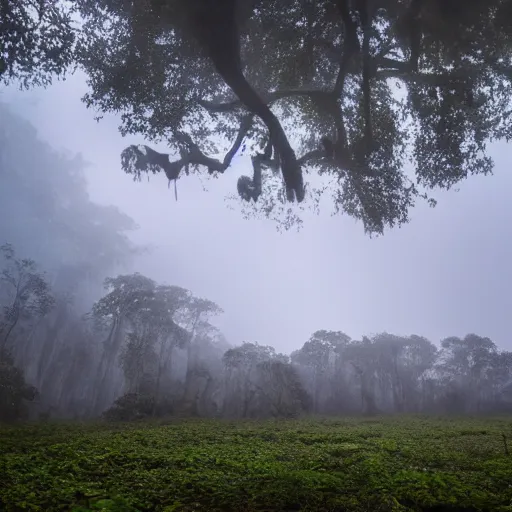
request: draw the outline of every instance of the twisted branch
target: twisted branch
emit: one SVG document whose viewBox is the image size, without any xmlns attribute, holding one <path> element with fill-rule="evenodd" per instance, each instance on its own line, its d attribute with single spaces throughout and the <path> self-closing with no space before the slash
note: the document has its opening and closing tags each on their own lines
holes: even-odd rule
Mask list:
<svg viewBox="0 0 512 512">
<path fill-rule="evenodd" d="M 210 175 L 216 172 L 222 173 L 229 167 L 235 155 L 238 151 L 252 124 L 253 114 L 244 117 L 241 121 L 239 130 L 236 139 L 222 161 L 209 157 L 203 153 L 188 134 L 182 133 L 177 134 L 176 138 L 182 149 L 180 150 L 181 156 L 178 160 L 171 161 L 169 154 L 158 152 L 145 145 L 140 146 L 132 145 L 123 151 L 121 157 L 123 170 L 129 174 L 133 174 L 136 179 L 140 179 L 142 172 L 155 174 L 163 170 L 169 181 L 178 179 L 182 170 L 190 165 L 201 165 L 206 166 Z"/>
</svg>

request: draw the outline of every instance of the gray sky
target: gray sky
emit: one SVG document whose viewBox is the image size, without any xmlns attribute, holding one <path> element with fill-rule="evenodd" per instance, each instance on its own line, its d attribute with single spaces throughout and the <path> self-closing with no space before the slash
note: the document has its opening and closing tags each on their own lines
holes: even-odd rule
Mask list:
<svg viewBox="0 0 512 512">
<path fill-rule="evenodd" d="M 472 332 L 492 338 L 501 348 L 512 350 L 509 323 L 511 309 L 512 257 L 510 189 L 512 185 L 507 159 L 511 147 L 503 144 L 492 146 L 490 153 L 496 162 L 495 175 L 490 177 L 472 177 L 462 184 L 459 192 L 436 193 L 439 203 L 435 209 L 420 204 L 413 213 L 410 224 L 376 239 L 366 238 L 361 224 L 346 216 L 306 215 L 303 230 L 279 233 L 271 221 L 243 220 L 240 213 L 229 209 L 223 198 L 236 190 L 236 180 L 240 174 L 249 174 L 242 158 L 221 179 L 200 181 L 192 176 L 178 181 L 179 201 L 175 202 L 173 189 L 168 190 L 165 176 L 152 177 L 149 182 L 135 183 L 120 169 L 120 151 L 131 143 L 142 143 L 142 139 L 122 138 L 117 129 L 118 120 L 111 115 L 98 123 L 79 100 L 86 87 L 79 75 L 44 90 L 3 94 L 39 129 L 40 136 L 57 149 L 79 152 L 93 164 L 88 170 L 91 197 L 97 202 L 116 205 L 135 219 L 141 228 L 133 237 L 136 242 L 153 245 L 153 251 L 138 263 L 137 270 L 157 280 L 186 287 L 196 294 L 216 301 L 226 311 L 217 323 L 232 344 L 255 340 L 285 352 L 299 348 L 316 329 L 342 330 L 354 338 L 383 331 L 399 334 L 421 334 L 436 342 L 444 337 Z"/>
</svg>

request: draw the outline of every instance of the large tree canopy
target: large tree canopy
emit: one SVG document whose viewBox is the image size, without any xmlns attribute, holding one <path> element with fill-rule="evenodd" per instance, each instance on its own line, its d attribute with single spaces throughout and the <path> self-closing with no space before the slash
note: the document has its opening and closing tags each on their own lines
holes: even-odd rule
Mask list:
<svg viewBox="0 0 512 512">
<path fill-rule="evenodd" d="M 164 171 L 171 181 L 194 169 L 216 175 L 228 169 L 234 155 L 248 146 L 252 152 L 254 176 L 240 178 L 237 189 L 242 198 L 266 211 L 288 200 L 303 200 L 302 173 L 322 175 L 330 184 L 322 189 L 313 187 L 320 180 L 310 179 L 306 196 L 311 201 L 318 191 L 331 195 L 336 210 L 362 220 L 367 233 L 382 233 L 385 228 L 407 222 L 410 208 L 433 188 L 449 188 L 472 174 L 492 172 L 492 162 L 485 152 L 488 141 L 510 138 L 512 0 L 350 0 L 217 0 L 78 0 L 84 23 L 80 60 L 89 77 L 90 90 L 84 101 L 102 112 L 116 112 L 122 116 L 122 134 L 142 134 L 148 141 L 169 144 L 169 155 L 145 146 L 129 146 L 122 154 L 123 169 L 140 179 L 141 173 Z M 238 39 L 244 76 L 260 97 L 236 74 Z M 232 12 L 228 8 L 237 4 L 248 8 Z M 282 174 L 286 187 L 280 184 Z"/>
</svg>

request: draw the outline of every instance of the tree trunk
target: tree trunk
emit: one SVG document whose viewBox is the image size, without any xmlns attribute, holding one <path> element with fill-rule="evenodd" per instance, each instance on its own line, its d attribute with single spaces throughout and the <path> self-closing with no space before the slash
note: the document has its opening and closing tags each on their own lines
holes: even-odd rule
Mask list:
<svg viewBox="0 0 512 512">
<path fill-rule="evenodd" d="M 165 357 L 166 341 L 161 341 L 161 342 L 156 382 L 155 384 L 154 403 L 152 412 L 152 416 L 155 416 L 160 396 L 160 392 L 161 380 L 163 373 L 168 369 L 172 354 L 172 347 L 167 347 L 168 353 Z M 164 360 L 162 364 L 163 358 Z"/>
<path fill-rule="evenodd" d="M 107 346 L 104 350 L 98 368 L 96 382 L 96 390 L 93 411 L 97 414 L 101 413 L 103 409 L 108 403 L 107 389 L 109 381 L 109 374 L 112 368 L 116 358 L 121 341 L 120 339 L 121 323 L 122 323 L 120 319 L 114 319 L 111 330 L 106 342 Z"/>
<path fill-rule="evenodd" d="M 0 357 L 1 359 L 2 355 L 6 349 L 7 345 L 7 342 L 13 330 L 17 324 L 19 319 L 19 315 L 18 313 L 15 320 L 11 324 L 7 331 L 5 336 L 0 347 Z"/>
</svg>

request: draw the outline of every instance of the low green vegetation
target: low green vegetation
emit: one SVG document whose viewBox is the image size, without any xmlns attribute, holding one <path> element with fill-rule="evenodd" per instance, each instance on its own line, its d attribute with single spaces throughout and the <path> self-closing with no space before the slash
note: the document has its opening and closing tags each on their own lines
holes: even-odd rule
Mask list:
<svg viewBox="0 0 512 512">
<path fill-rule="evenodd" d="M 245 421 L 191 420 L 123 425 L 93 424 L 31 424 L 0 428 L 0 510 L 8 512 L 22 510 L 40 511 L 69 510 L 76 512 L 97 510 L 120 511 L 318 511 L 512 511 L 512 455 L 507 454 L 508 437 L 512 437 L 512 420 L 505 418 L 491 419 L 404 417 L 358 419 L 326 419 L 254 422 Z"/>
</svg>

